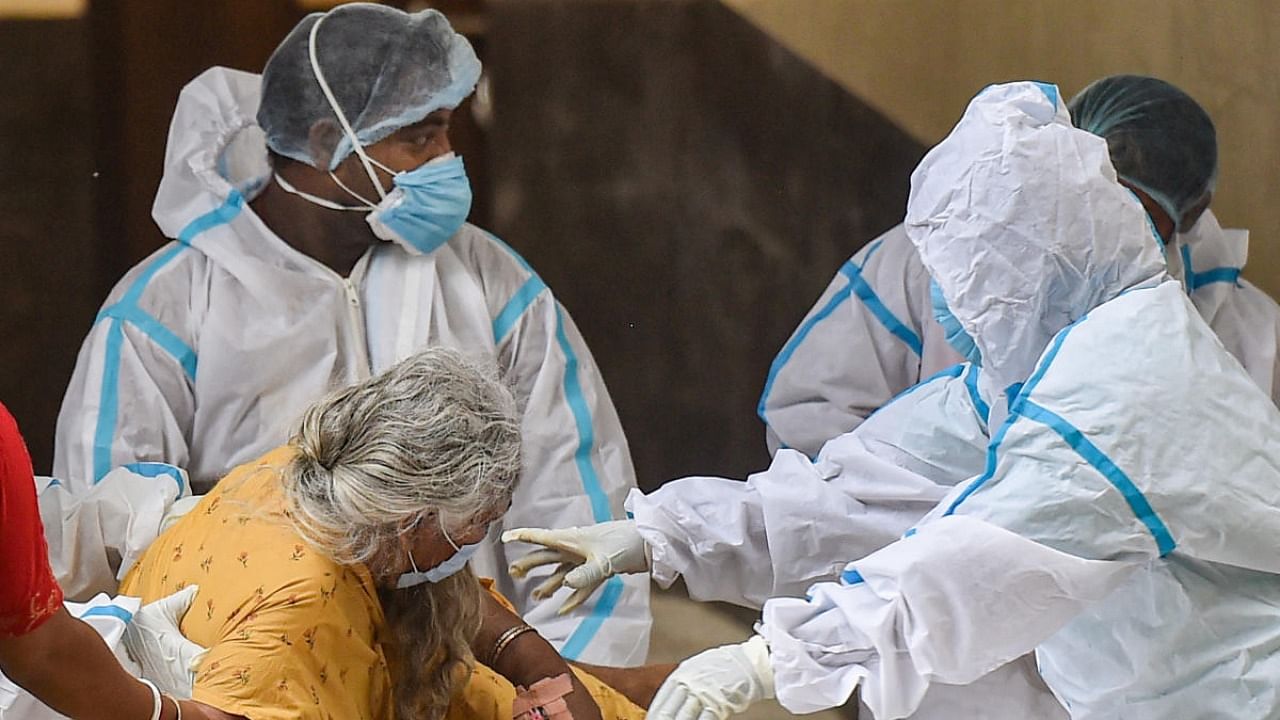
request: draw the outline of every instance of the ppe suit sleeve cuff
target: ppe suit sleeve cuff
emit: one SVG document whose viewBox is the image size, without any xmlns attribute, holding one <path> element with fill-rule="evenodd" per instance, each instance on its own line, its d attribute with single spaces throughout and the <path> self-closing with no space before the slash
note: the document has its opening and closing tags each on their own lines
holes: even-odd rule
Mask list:
<svg viewBox="0 0 1280 720">
<path fill-rule="evenodd" d="M 769 645 L 769 663 L 772 671 L 775 695 L 780 704 L 793 714 L 807 714 L 840 706 L 847 702 L 858 685 L 869 674 L 863 663 L 875 656 L 874 649 L 857 647 L 858 643 L 848 643 L 847 632 L 835 635 L 836 644 L 828 646 L 805 641 L 792 632 L 792 625 L 810 620 L 825 621 L 821 610 L 812 606 L 812 601 L 790 598 L 780 598 L 766 602 L 762 620 L 755 630 Z"/>
<path fill-rule="evenodd" d="M 668 589 L 682 572 L 671 562 L 677 557 L 671 550 L 670 536 L 678 534 L 678 528 L 666 518 L 654 496 L 646 495 L 638 489 L 632 489 L 625 500 L 624 507 L 629 517 L 633 518 L 650 555 L 652 580 L 664 589 Z"/>
</svg>

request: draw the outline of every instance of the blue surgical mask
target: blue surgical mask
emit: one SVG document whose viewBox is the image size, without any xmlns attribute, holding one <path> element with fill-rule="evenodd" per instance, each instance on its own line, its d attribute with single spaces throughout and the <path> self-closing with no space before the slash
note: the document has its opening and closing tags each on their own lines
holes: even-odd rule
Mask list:
<svg viewBox="0 0 1280 720">
<path fill-rule="evenodd" d="M 397 580 L 396 589 L 402 589 L 412 587 L 425 583 L 437 583 L 442 581 L 462 570 L 478 549 L 481 542 L 457 547 L 447 535 L 444 536 L 455 549 L 455 553 L 439 564 L 424 571 L 420 571 L 417 567 L 411 551 L 407 552 L 413 571 L 402 573 Z"/>
<path fill-rule="evenodd" d="M 411 252 L 427 254 L 444 244 L 458 232 L 468 216 L 472 201 L 472 191 L 461 157 L 451 152 L 433 160 L 412 171 L 393 174 L 394 188 L 366 218 L 375 235 L 384 240 L 398 243 Z"/>
<path fill-rule="evenodd" d="M 350 189 L 331 171 L 331 177 L 337 185 L 362 204 L 353 206 L 340 204 L 297 189 L 277 173 L 276 182 L 284 190 L 325 208 L 367 213 L 366 220 L 377 238 L 398 244 L 413 253 L 429 254 L 456 234 L 468 216 L 472 200 L 472 191 L 461 157 L 451 152 L 434 159 L 412 171 L 397 173 L 371 157 L 367 158 L 368 163 L 393 175 L 394 188 L 375 203 Z"/>
<path fill-rule="evenodd" d="M 935 319 L 943 329 L 945 338 L 949 345 L 975 366 L 981 367 L 982 363 L 981 353 L 973 338 L 963 327 L 951 311 L 937 283 L 930 280 L 930 292 L 933 315 Z"/>
</svg>

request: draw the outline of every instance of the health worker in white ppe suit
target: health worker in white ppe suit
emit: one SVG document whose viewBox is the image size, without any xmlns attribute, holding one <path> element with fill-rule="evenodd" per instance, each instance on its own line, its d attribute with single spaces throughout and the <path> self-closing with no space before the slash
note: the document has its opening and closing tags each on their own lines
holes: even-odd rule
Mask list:
<svg viewBox="0 0 1280 720">
<path fill-rule="evenodd" d="M 862 250 L 827 291 L 775 363 L 765 398 L 808 398 L 766 416 L 798 432 L 813 430 L 803 441 L 794 432 L 786 439 L 808 457 L 779 453 L 772 468 L 741 483 L 703 478 L 678 480 L 652 495 L 630 501 L 641 531 L 654 541 L 652 571 L 661 585 L 683 575 L 693 597 L 759 607 L 769 596 L 800 595 L 812 583 L 836 578 L 846 559 L 867 555 L 898 539 L 955 485 L 982 472 L 985 462 L 992 391 L 950 342 L 964 337 L 955 324 L 936 320 L 938 302 L 918 254 L 901 227 Z M 1237 268 L 1192 274 L 1199 282 L 1183 285 L 1204 317 L 1251 370 L 1260 386 L 1270 388 L 1275 366 L 1274 330 L 1280 314 L 1266 294 L 1237 279 L 1248 236 L 1241 231 L 1222 231 L 1210 213 L 1201 214 L 1211 195 L 1218 161 L 1212 120 L 1195 101 L 1172 85 L 1153 78 L 1118 76 L 1098 81 L 1076 96 L 1067 108 L 1106 141 L 1121 181 L 1141 198 L 1158 230 L 1177 250 L 1169 267 L 1177 275 L 1178 258 L 1195 250 L 1195 267 Z M 1024 658 L 962 689 L 936 684 L 913 715 L 917 719 L 1056 717 L 1062 712 L 1038 678 L 1033 658 Z M 757 557 L 737 550 L 753 543 L 745 528 L 762 529 L 769 540 Z M 689 544 L 667 542 L 663 536 L 700 538 L 695 551 L 680 551 Z M 797 536 L 785 529 L 792 526 L 823 528 L 821 535 Z M 832 400 L 845 391 L 863 394 L 863 400 Z M 759 555 L 770 557 L 770 572 L 760 570 Z M 842 427 L 858 427 L 856 436 L 839 437 Z M 565 542 L 535 532 L 529 539 Z M 536 565 L 536 557 L 516 568 L 522 572 Z M 1174 232 L 1175 225 L 1195 227 L 1191 233 Z M 591 584 L 579 576 L 578 584 L 590 591 Z M 865 355 L 876 362 L 849 362 Z M 1247 336 L 1244 328 L 1262 328 Z"/>
<path fill-rule="evenodd" d="M 496 237 L 466 222 L 472 196 L 462 159 L 451 151 L 448 135 L 450 112 L 472 93 L 482 69 L 469 43 L 436 11 L 413 13 L 361 2 L 308 16 L 281 42 L 260 76 L 223 68 L 209 69 L 183 89 L 172 121 L 163 176 L 153 208 L 154 220 L 173 241 L 132 269 L 109 295 L 81 351 L 58 421 L 54 474 L 73 491 L 85 491 L 121 465 L 154 477 L 158 487 L 186 476 L 201 493 L 230 469 L 281 444 L 301 411 L 332 388 L 370 377 L 420 349 L 443 345 L 495 360 L 523 406 L 524 469 L 506 524 L 576 526 L 618 518 L 635 478 L 623 430 L 597 366 L 571 318 L 531 267 Z M 620 578 L 576 613 L 565 617 L 529 601 L 529 587 L 507 575 L 508 558 L 494 534 L 472 559 L 475 572 L 498 579 L 498 587 L 566 657 L 598 664 L 633 665 L 645 660 L 651 619 L 645 578 Z"/>
<path fill-rule="evenodd" d="M 1280 339 L 1280 307 L 1261 290 L 1240 277 L 1248 251 L 1248 231 L 1222 229 L 1213 213 L 1205 211 L 1211 201 L 1218 169 L 1215 127 L 1206 112 L 1185 91 L 1153 77 L 1118 75 L 1095 81 L 1067 104 L 1075 126 L 1106 138 L 1119 179 L 1140 197 L 1165 243 L 1169 272 L 1180 282 L 1205 320 L 1265 392 L 1280 400 L 1280 368 L 1276 350 Z M 864 246 L 843 266 L 781 350 L 770 369 L 758 408 L 771 452 L 786 446 L 814 456 L 826 440 L 851 430 L 902 391 L 960 361 L 931 312 L 929 277 L 901 224 Z"/>
<path fill-rule="evenodd" d="M 589 592 L 598 578 L 652 568 L 657 579 L 679 572 L 693 588 L 718 572 L 733 592 L 756 594 L 774 584 L 753 639 L 693 656 L 673 673 L 650 707 L 651 718 L 722 718 L 774 695 L 793 713 L 842 705 L 856 689 L 876 719 L 910 717 L 940 689 L 965 691 L 1034 654 L 1043 679 L 1071 718 L 1274 718 L 1280 711 L 1274 680 L 1280 674 L 1280 468 L 1280 411 L 1215 335 L 1167 268 L 1150 221 L 1134 194 L 1118 183 L 1104 140 L 1073 127 L 1053 85 L 1016 83 L 988 88 L 974 100 L 951 135 L 929 153 L 913 175 L 906 230 L 934 284 L 931 306 L 953 344 L 969 361 L 960 370 L 912 390 L 810 460 L 796 450 L 779 451 L 771 468 L 745 482 L 693 477 L 627 500 L 635 520 L 602 527 L 545 532 L 541 561 L 559 561 L 555 579 Z M 872 516 L 941 489 L 936 482 L 975 464 L 982 468 L 956 484 L 904 537 L 868 553 L 849 527 L 873 527 Z M 848 542 L 838 582 L 818 582 L 798 596 L 794 576 L 835 558 L 839 543 Z M 900 412 L 897 433 L 873 434 L 881 416 Z M 1014 717 L 999 710 L 965 717 Z"/>
</svg>

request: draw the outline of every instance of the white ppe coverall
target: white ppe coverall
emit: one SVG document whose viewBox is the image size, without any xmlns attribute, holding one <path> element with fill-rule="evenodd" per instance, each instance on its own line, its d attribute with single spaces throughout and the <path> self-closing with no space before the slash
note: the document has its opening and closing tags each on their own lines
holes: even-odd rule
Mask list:
<svg viewBox="0 0 1280 720">
<path fill-rule="evenodd" d="M 903 390 L 963 359 L 946 343 L 943 332 L 930 313 L 929 276 L 900 224 L 866 245 L 844 264 L 786 343 L 771 366 L 757 412 L 766 425 L 766 439 L 771 453 L 784 446 L 814 456 L 824 441 L 851 430 Z M 1248 231 L 1222 229 L 1213 213 L 1207 210 L 1188 232 L 1176 234 L 1167 250 L 1169 271 L 1179 280 L 1202 316 L 1263 390 L 1280 403 L 1280 360 L 1276 357 L 1280 336 L 1280 307 L 1267 294 L 1239 276 L 1247 260 Z"/>
<path fill-rule="evenodd" d="M 767 470 L 751 475 L 746 482 L 712 477 L 691 477 L 670 482 L 648 496 L 633 490 L 626 504 L 651 555 L 651 576 L 664 588 L 682 576 L 691 597 L 701 601 L 723 601 L 759 609 L 769 597 L 800 596 L 815 582 L 837 580 L 849 557 L 863 557 L 899 539 L 957 485 L 981 472 L 985 462 L 991 397 L 978 367 L 957 364 L 902 393 L 853 431 L 828 441 L 813 460 L 795 450 L 779 449 Z M 966 684 L 934 684 L 911 715 L 916 720 L 1053 720 L 1067 716 L 1038 675 L 1033 657 L 1025 656 Z"/>
<path fill-rule="evenodd" d="M 123 640 L 126 626 L 132 619 L 141 604 L 138 598 L 123 596 L 112 598 L 105 595 L 99 595 L 84 603 L 67 602 L 63 605 L 70 615 L 86 623 L 102 637 L 104 643 L 112 650 L 123 667 L 134 676 L 140 676 L 140 668 L 129 657 L 125 651 Z M 65 716 L 53 710 L 0 673 L 0 720 L 65 720 Z"/>
<path fill-rule="evenodd" d="M 1044 679 L 1073 718 L 1272 718 L 1280 716 L 1280 622 L 1280 414 L 1275 405 L 1228 351 L 1169 274 L 1139 202 L 1116 182 L 1103 140 L 1073 129 L 1052 85 L 1017 83 L 989 88 L 973 100 L 960 124 L 915 171 L 906 229 L 951 310 L 981 350 L 987 387 L 1003 388 L 1002 401 L 991 404 L 992 438 L 982 473 L 958 485 L 905 538 L 848 564 L 839 583 L 817 583 L 805 597 L 767 600 L 759 632 L 767 640 L 778 699 L 793 713 L 841 704 L 857 686 L 877 719 L 908 716 L 934 683 L 966 683 L 1034 650 Z"/>
<path fill-rule="evenodd" d="M 165 463 L 135 463 L 113 469 L 96 484 L 73 491 L 56 478 L 36 477 L 37 497 L 53 572 L 67 600 L 83 601 L 100 594 L 113 594 L 119 582 L 163 530 L 166 519 L 193 503 L 186 474 Z"/>
<path fill-rule="evenodd" d="M 193 80 L 181 94 L 170 131 L 164 174 L 152 211 L 157 224 L 173 241 L 132 269 L 112 291 L 83 346 L 58 421 L 54 474 L 73 490 L 90 486 L 118 466 L 147 461 L 185 469 L 197 490 L 205 490 L 230 469 L 284 443 L 304 409 L 328 391 L 367 378 L 426 346 L 448 346 L 495 361 L 522 405 L 524 472 L 504 525 L 573 526 L 611 520 L 621 514 L 624 496 L 636 484 L 626 440 L 601 375 L 571 318 L 528 264 L 494 236 L 469 224 L 438 249 L 426 255 L 386 242 L 371 248 L 346 279 L 292 248 L 267 227 L 248 204 L 269 174 L 264 136 L 254 121 L 260 93 L 259 76 L 217 67 Z M 618 579 L 573 615 L 556 617 L 554 603 L 531 604 L 532 580 L 514 581 L 506 572 L 508 561 L 496 529 L 472 562 L 477 573 L 498 579 L 498 586 L 567 657 L 600 664 L 628 665 L 644 662 L 651 620 L 645 578 Z"/>
</svg>

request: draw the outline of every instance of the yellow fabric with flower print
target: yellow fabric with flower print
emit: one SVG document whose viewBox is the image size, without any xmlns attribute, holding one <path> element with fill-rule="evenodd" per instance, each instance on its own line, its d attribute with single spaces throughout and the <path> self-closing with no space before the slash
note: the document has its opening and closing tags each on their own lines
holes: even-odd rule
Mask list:
<svg viewBox="0 0 1280 720">
<path fill-rule="evenodd" d="M 121 592 L 150 602 L 194 583 L 201 589 L 181 625 L 185 636 L 210 649 L 196 675 L 193 698 L 223 711 L 259 720 L 311 719 L 394 720 L 391 680 L 386 658 L 376 639 L 384 620 L 373 581 L 363 566 L 342 566 L 309 547 L 296 533 L 285 515 L 279 475 L 295 453 L 287 445 L 232 471 L 191 511 L 155 541 L 122 583 Z M 479 664 L 471 678 L 454 699 L 446 720 L 510 720 L 515 694 L 511 683 Z M 645 713 L 607 685 L 584 673 L 577 673 L 598 703 L 606 720 L 639 720 Z"/>
</svg>

